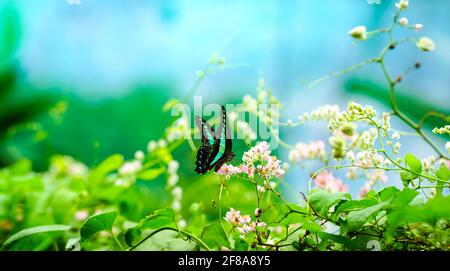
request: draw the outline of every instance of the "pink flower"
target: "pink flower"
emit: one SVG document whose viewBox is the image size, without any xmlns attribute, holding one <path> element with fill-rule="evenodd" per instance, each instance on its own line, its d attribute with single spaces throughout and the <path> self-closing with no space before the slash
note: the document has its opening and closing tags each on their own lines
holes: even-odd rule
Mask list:
<svg viewBox="0 0 450 271">
<path fill-rule="evenodd" d="M 216 172 L 216 174 L 223 175 L 227 176 L 241 173 L 242 172 L 241 168 L 237 167 L 236 167 L 232 165 L 223 164 L 221 168 Z"/>
<path fill-rule="evenodd" d="M 316 175 L 314 179 L 313 180 L 316 186 L 320 188 L 324 189 L 330 192 L 347 192 L 348 190 L 348 185 L 344 185 L 341 179 L 337 178 L 329 171 L 323 171 Z"/>
<path fill-rule="evenodd" d="M 74 215 L 75 219 L 75 220 L 79 221 L 83 221 L 87 218 L 89 214 L 88 215 L 88 210 L 86 209 L 83 209 L 76 211 Z"/>
<path fill-rule="evenodd" d="M 229 209 L 231 210 L 227 212 L 225 218 L 231 225 L 235 226 L 239 226 L 240 224 L 240 211 L 237 211 L 232 208 Z"/>
<path fill-rule="evenodd" d="M 359 195 L 361 198 L 365 197 L 370 190 L 371 188 L 370 184 L 367 183 L 365 184 L 360 188 Z"/>
</svg>

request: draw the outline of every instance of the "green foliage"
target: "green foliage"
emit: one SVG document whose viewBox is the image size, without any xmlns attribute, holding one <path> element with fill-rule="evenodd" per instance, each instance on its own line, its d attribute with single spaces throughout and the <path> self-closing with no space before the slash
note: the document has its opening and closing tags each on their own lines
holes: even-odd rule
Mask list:
<svg viewBox="0 0 450 271">
<path fill-rule="evenodd" d="M 219 222 L 215 222 L 211 224 L 206 226 L 205 226 L 201 235 L 201 239 L 210 247 L 213 248 L 230 247 L 230 244 L 227 235 L 224 230 L 222 226 Z M 241 246 L 242 248 L 242 243 Z"/>
<path fill-rule="evenodd" d="M 104 213 L 91 216 L 85 221 L 81 227 L 80 232 L 81 242 L 89 240 L 92 236 L 101 231 L 107 231 L 111 232 L 113 224 L 117 217 L 117 212 L 107 212 L 109 213 Z"/>
<path fill-rule="evenodd" d="M 16 233 L 10 237 L 3 243 L 2 248 L 3 249 L 7 249 L 7 248 L 12 246 L 13 243 L 17 243 L 23 241 L 23 238 L 24 239 L 33 235 L 52 232 L 67 231 L 71 229 L 71 226 L 63 225 L 43 225 L 25 229 Z"/>
</svg>

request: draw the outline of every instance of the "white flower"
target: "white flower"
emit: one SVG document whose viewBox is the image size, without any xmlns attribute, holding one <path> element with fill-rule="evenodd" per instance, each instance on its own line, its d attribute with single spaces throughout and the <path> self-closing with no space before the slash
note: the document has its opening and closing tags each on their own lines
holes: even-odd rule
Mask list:
<svg viewBox="0 0 450 271">
<path fill-rule="evenodd" d="M 259 185 L 257 185 L 257 189 L 260 194 L 264 193 L 266 191 L 264 187 Z"/>
<path fill-rule="evenodd" d="M 398 132 L 394 132 L 392 135 L 392 138 L 396 140 L 398 140 L 400 138 L 400 134 Z"/>
<path fill-rule="evenodd" d="M 136 160 L 129 162 L 125 162 L 119 169 L 119 174 L 122 175 L 131 175 L 137 173 L 142 167 L 141 161 L 137 160 Z"/>
<path fill-rule="evenodd" d="M 176 173 L 179 168 L 179 163 L 175 160 L 171 160 L 168 165 L 167 172 L 170 174 L 176 174 Z"/>
<path fill-rule="evenodd" d="M 178 226 L 181 228 L 185 228 L 187 225 L 187 224 L 186 220 L 182 219 L 181 218 L 178 222 Z"/>
<path fill-rule="evenodd" d="M 416 23 L 414 26 L 415 31 L 419 32 L 420 31 L 422 30 L 424 26 L 422 25 L 424 24 Z"/>
<path fill-rule="evenodd" d="M 405 17 L 403 17 L 399 19 L 399 24 L 402 26 L 407 26 L 409 23 L 408 19 Z"/>
<path fill-rule="evenodd" d="M 165 148 L 167 146 L 167 142 L 163 139 L 160 139 L 158 142 L 158 147 L 163 148 Z"/>
<path fill-rule="evenodd" d="M 409 5 L 409 0 L 400 0 L 399 2 L 395 4 L 395 5 L 398 9 L 403 10 L 407 9 Z"/>
<path fill-rule="evenodd" d="M 174 198 L 174 199 L 179 200 L 183 197 L 182 196 L 183 191 L 181 187 L 177 186 L 172 189 L 171 193 Z"/>
<path fill-rule="evenodd" d="M 427 37 L 421 37 L 417 43 L 416 44 L 416 45 L 420 50 L 425 51 L 430 51 L 435 50 L 436 47 L 434 41 Z"/>
<path fill-rule="evenodd" d="M 301 160 L 316 159 L 320 159 L 324 157 L 325 155 L 325 144 L 323 141 L 319 140 L 317 141 L 312 141 L 308 143 L 297 143 L 294 149 L 292 149 L 289 153 L 289 158 L 292 162 L 297 163 L 301 161 Z"/>
<path fill-rule="evenodd" d="M 147 150 L 149 153 L 154 151 L 157 147 L 157 142 L 153 140 L 152 140 L 148 142 L 147 146 Z"/>
<path fill-rule="evenodd" d="M 144 158 L 144 152 L 140 150 L 139 150 L 135 152 L 134 156 L 136 160 L 143 160 Z"/>
<path fill-rule="evenodd" d="M 167 181 L 169 187 L 175 186 L 179 179 L 179 176 L 175 174 L 170 174 Z"/>
<path fill-rule="evenodd" d="M 347 155 L 347 159 L 353 164 L 354 164 L 356 159 L 353 151 L 351 150 L 345 155 Z"/>
<path fill-rule="evenodd" d="M 178 201 L 174 201 L 172 204 L 171 208 L 172 206 L 172 208 L 175 212 L 179 212 L 181 209 L 181 203 Z"/>
<path fill-rule="evenodd" d="M 350 36 L 358 40 L 360 40 L 362 41 L 367 39 L 367 29 L 365 26 L 361 25 L 362 26 L 357 26 L 350 30 L 348 33 Z"/>
<path fill-rule="evenodd" d="M 450 141 L 446 142 L 445 146 L 446 150 L 450 153 Z"/>
</svg>

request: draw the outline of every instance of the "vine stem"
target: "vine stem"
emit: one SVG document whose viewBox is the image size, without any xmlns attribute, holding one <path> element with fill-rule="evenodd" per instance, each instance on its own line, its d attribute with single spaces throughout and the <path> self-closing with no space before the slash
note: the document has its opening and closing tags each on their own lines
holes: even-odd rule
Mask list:
<svg viewBox="0 0 450 271">
<path fill-rule="evenodd" d="M 208 245 L 206 244 L 200 239 L 194 235 L 186 231 L 171 227 L 164 227 L 154 231 L 147 236 L 136 244 L 128 249 L 130 251 L 134 250 L 136 248 L 144 242 L 153 236 L 162 231 L 167 230 L 178 232 L 180 234 L 182 234 L 189 238 L 193 240 L 198 244 L 204 248 L 205 250 L 210 251 L 210 249 Z"/>
</svg>

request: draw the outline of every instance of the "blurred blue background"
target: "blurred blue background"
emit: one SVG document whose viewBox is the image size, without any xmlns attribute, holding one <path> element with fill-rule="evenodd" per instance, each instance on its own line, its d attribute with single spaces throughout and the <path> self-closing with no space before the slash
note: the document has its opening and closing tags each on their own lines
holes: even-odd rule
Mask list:
<svg viewBox="0 0 450 271">
<path fill-rule="evenodd" d="M 182 98 L 196 79 L 196 71 L 204 67 L 212 53 L 219 52 L 230 64 L 239 63 L 238 67 L 221 71 L 206 78 L 196 93 L 204 97 L 204 101 L 222 103 L 239 100 L 245 94 L 254 94 L 258 78 L 263 76 L 284 105 L 284 115 L 293 117 L 327 103 L 345 106 L 348 100 L 373 104 L 378 111 L 388 111 L 386 83 L 377 66 L 370 66 L 339 78 L 332 79 L 310 90 L 304 84 L 331 72 L 375 56 L 387 44 L 384 35 L 354 46 L 347 32 L 356 25 L 365 24 L 369 30 L 387 26 L 395 9 L 393 0 L 371 5 L 365 0 L 279 1 L 271 0 L 237 1 L 229 0 L 204 1 L 162 0 L 158 1 L 82 0 L 79 5 L 70 5 L 64 0 L 29 1 L 23 0 L 1 0 L 0 5 L 0 45 L 1 50 L 0 81 L 0 120 L 1 164 L 6 165 L 22 157 L 31 157 L 37 169 L 44 169 L 52 153 L 61 153 L 71 155 L 90 165 L 112 153 L 119 152 L 130 158 L 136 149 L 145 149 L 148 140 L 159 138 L 171 117 L 159 110 L 166 100 L 172 97 Z M 419 61 L 424 67 L 408 75 L 398 89 L 399 106 L 413 119 L 420 119 L 420 114 L 432 108 L 450 114 L 450 15 L 450 1 L 412 0 L 409 8 L 405 13 L 411 23 L 423 23 L 425 27 L 420 35 L 430 36 L 436 43 L 437 51 L 424 54 L 412 44 L 406 44 L 389 53 L 387 60 L 392 74 L 401 74 L 409 66 Z M 288 143 L 327 138 L 326 122 L 321 125 L 307 125 L 281 132 Z M 413 150 L 421 158 L 433 153 L 429 147 L 416 138 L 404 138 L 401 153 Z M 43 133 L 36 138 L 19 131 L 12 137 L 8 136 L 12 127 L 28 122 L 38 122 Z M 308 173 L 298 169 L 288 175 L 288 180 L 295 188 L 305 190 Z M 399 37 L 408 35 L 417 36 L 413 31 L 399 29 L 394 34 Z M 61 123 L 55 122 L 55 115 L 63 115 Z M 409 130 L 394 120 L 399 129 Z M 286 152 L 280 151 L 281 158 L 287 159 Z M 430 130 L 436 123 L 431 122 L 426 128 Z M 186 164 L 185 170 L 191 169 L 192 165 Z M 53 112 L 53 118 L 49 118 L 48 111 Z M 58 107 L 58 101 L 65 102 Z"/>
</svg>

